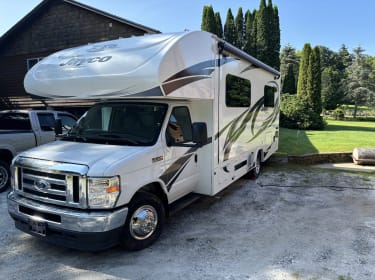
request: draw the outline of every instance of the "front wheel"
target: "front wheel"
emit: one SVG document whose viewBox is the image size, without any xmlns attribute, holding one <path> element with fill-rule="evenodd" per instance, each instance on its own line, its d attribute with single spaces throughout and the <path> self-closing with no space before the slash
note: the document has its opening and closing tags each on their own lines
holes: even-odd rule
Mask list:
<svg viewBox="0 0 375 280">
<path fill-rule="evenodd" d="M 9 164 L 8 164 L 5 162 L 0 160 L 0 192 L 1 192 L 5 191 L 8 187 L 10 182 L 10 171 Z"/>
<path fill-rule="evenodd" d="M 129 210 L 126 220 L 121 238 L 121 245 L 125 248 L 132 251 L 144 249 L 155 242 L 161 234 L 165 219 L 165 210 L 163 205 L 159 198 L 153 194 L 144 192 L 137 193 L 130 203 Z"/>
</svg>

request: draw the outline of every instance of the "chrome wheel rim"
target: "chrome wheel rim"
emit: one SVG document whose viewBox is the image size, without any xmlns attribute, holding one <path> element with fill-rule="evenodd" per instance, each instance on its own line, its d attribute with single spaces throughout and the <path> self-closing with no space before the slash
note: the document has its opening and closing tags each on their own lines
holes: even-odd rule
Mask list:
<svg viewBox="0 0 375 280">
<path fill-rule="evenodd" d="M 138 240 L 144 240 L 148 238 L 155 232 L 158 222 L 158 215 L 156 209 L 152 206 L 148 205 L 144 205 L 136 210 L 133 214 L 130 220 L 130 233 L 132 237 Z"/>
<path fill-rule="evenodd" d="M 7 177 L 9 176 L 7 171 L 4 167 L 0 166 L 0 189 L 6 186 L 7 183 L 9 178 Z"/>
</svg>

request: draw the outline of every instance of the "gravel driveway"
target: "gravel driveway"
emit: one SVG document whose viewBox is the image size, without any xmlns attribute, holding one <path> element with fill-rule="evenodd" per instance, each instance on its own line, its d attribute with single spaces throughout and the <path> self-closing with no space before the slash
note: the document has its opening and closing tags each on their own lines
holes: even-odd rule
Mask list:
<svg viewBox="0 0 375 280">
<path fill-rule="evenodd" d="M 285 165 L 267 165 L 258 181 L 240 180 L 215 197 L 205 197 L 169 218 L 161 238 L 152 247 L 139 252 L 127 252 L 117 248 L 99 253 L 89 253 L 71 250 L 50 245 L 15 229 L 12 221 L 7 212 L 6 193 L 0 193 L 0 210 L 4 213 L 0 217 L 0 279 L 152 279 L 231 279 L 292 280 L 306 279 L 310 280 L 331 279 L 339 280 L 360 279 L 375 279 L 375 174 L 346 173 L 328 170 L 298 167 Z"/>
</svg>

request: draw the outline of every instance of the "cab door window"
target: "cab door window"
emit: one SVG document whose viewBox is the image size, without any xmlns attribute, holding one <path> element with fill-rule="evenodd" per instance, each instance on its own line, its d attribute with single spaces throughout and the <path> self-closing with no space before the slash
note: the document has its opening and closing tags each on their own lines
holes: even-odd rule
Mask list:
<svg viewBox="0 0 375 280">
<path fill-rule="evenodd" d="M 54 115 L 51 113 L 39 113 L 37 114 L 40 125 L 42 131 L 54 131 L 55 121 Z"/>
<path fill-rule="evenodd" d="M 173 109 L 168 122 L 167 135 L 172 138 L 174 143 L 184 143 L 192 141 L 192 127 L 190 115 L 188 107 L 176 107 Z"/>
</svg>

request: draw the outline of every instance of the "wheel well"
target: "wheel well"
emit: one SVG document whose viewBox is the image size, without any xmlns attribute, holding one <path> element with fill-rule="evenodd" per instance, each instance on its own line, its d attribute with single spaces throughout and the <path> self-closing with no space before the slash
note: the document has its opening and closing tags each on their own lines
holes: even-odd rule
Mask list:
<svg viewBox="0 0 375 280">
<path fill-rule="evenodd" d="M 9 164 L 10 165 L 12 161 L 13 157 L 12 153 L 8 150 L 0 150 L 0 159 Z"/>
<path fill-rule="evenodd" d="M 164 191 L 163 190 L 161 185 L 157 183 L 152 183 L 141 188 L 136 194 L 140 192 L 146 192 L 151 193 L 155 195 L 160 199 L 164 206 L 165 211 L 167 216 L 169 216 L 168 203 L 168 198 Z"/>
</svg>

